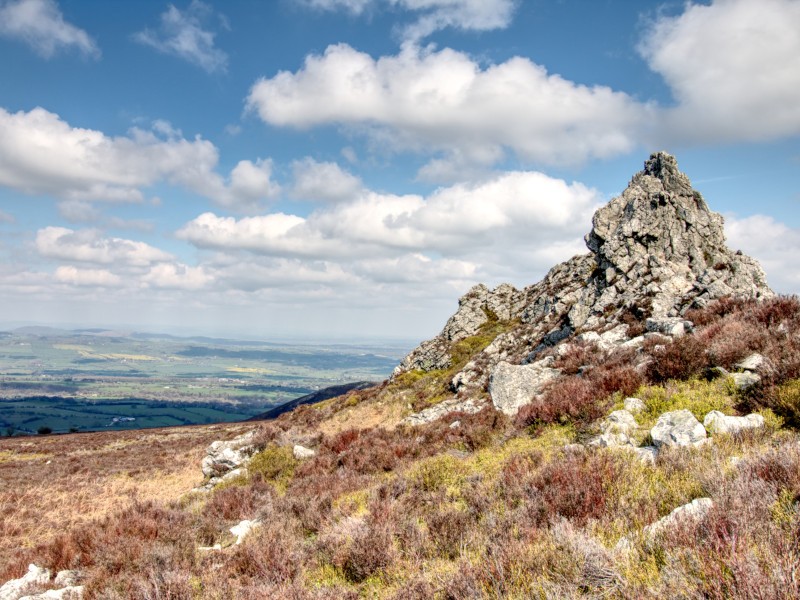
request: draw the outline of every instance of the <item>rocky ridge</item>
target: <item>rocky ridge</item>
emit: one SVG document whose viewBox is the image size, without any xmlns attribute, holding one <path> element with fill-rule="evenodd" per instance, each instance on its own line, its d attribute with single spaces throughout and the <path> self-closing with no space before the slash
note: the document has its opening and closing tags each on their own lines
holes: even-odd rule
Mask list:
<svg viewBox="0 0 800 600">
<path fill-rule="evenodd" d="M 622 193 L 594 213 L 591 231 L 584 237 L 589 251 L 552 268 L 543 280 L 520 291 L 506 283 L 493 290 L 478 284 L 459 300 L 459 307 L 438 336 L 426 341 L 405 357 L 392 376 L 415 370 L 427 371 L 451 368 L 453 344 L 479 334 L 486 325 L 495 322 L 507 323 L 509 327 L 454 375 L 450 390 L 463 400 L 479 396 L 488 389 L 497 408 L 511 414 L 537 394 L 538 385 L 559 375 L 536 358 L 545 349 L 576 339 L 610 349 L 623 344 L 636 348 L 649 336 L 677 337 L 690 330 L 693 325 L 682 317 L 688 309 L 702 307 L 721 297 L 764 299 L 774 295 L 758 262 L 725 246 L 722 216 L 711 211 L 700 193 L 693 189 L 688 177 L 679 171 L 675 157 L 662 152 L 652 154 Z M 647 334 L 629 337 L 629 323 L 646 323 Z M 520 387 L 520 380 L 536 380 L 534 385 Z M 494 384 L 500 378 L 509 385 Z"/>
</svg>

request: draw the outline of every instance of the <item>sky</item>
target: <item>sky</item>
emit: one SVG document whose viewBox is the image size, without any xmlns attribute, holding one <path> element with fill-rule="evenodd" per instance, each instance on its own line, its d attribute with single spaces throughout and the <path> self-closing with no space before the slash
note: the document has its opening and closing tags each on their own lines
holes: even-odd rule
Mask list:
<svg viewBox="0 0 800 600">
<path fill-rule="evenodd" d="M 800 0 L 716 0 L 705 2 L 622 0 L 179 0 L 0 0 L 0 325 L 90 326 L 265 339 L 425 339 L 436 334 L 474 283 L 528 285 L 540 280 L 551 266 L 583 251 L 594 210 L 621 192 L 652 151 L 668 150 L 714 210 L 724 215 L 729 246 L 760 259 L 773 290 L 800 293 Z"/>
</svg>

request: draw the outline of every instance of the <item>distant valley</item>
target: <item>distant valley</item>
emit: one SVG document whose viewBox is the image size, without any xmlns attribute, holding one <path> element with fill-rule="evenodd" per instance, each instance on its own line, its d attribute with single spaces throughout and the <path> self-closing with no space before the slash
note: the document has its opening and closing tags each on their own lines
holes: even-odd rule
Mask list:
<svg viewBox="0 0 800 600">
<path fill-rule="evenodd" d="M 44 327 L 26 327 L 0 332 L 0 435 L 18 435 L 198 424 L 243 420 L 325 387 L 353 381 L 380 381 L 387 376 L 409 348 L 400 344 L 326 345 L 282 344 L 196 337 L 184 338 L 158 334 L 130 333 L 98 329 L 70 331 Z"/>
</svg>

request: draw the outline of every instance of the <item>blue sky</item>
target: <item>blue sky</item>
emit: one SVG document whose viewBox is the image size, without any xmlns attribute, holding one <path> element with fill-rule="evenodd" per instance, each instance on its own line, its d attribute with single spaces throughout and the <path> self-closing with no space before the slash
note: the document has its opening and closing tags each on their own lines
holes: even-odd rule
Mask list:
<svg viewBox="0 0 800 600">
<path fill-rule="evenodd" d="M 800 187 L 800 0 L 718 0 L 706 2 L 491 0 L 295 0 L 215 2 L 0 0 L 0 305 L 2 322 L 89 325 L 272 338 L 431 337 L 454 310 L 457 298 L 475 283 L 528 285 L 540 279 L 552 265 L 581 251 L 594 209 L 619 193 L 653 150 L 671 151 L 713 209 L 724 214 L 729 245 L 759 258 L 777 292 L 800 292 Z"/>
</svg>

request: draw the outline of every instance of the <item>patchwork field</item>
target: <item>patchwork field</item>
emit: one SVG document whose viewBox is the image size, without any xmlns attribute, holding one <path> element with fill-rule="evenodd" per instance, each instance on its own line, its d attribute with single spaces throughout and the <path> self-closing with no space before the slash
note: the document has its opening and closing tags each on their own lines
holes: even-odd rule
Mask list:
<svg viewBox="0 0 800 600">
<path fill-rule="evenodd" d="M 408 348 L 373 346 L 309 346 L 198 338 L 181 338 L 97 331 L 75 332 L 30 328 L 0 333 L 0 435 L 174 426 L 243 420 L 287 401 L 331 385 L 358 380 L 383 380 Z"/>
</svg>

